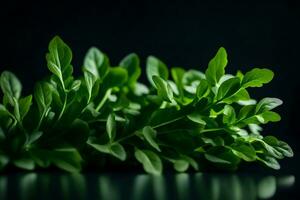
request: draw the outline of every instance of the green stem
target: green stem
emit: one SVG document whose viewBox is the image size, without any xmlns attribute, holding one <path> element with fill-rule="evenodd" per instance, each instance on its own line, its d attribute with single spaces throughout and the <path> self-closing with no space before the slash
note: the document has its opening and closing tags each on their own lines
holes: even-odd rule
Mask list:
<svg viewBox="0 0 300 200">
<path fill-rule="evenodd" d="M 63 106 L 58 118 L 56 122 L 56 124 L 59 120 L 60 122 L 60 118 L 61 119 L 64 112 L 66 108 L 67 100 L 67 93 L 65 93 L 65 96 Z"/>
<path fill-rule="evenodd" d="M 107 100 L 109 96 L 111 93 L 111 88 L 109 89 L 105 92 L 105 94 L 103 98 L 98 105 L 96 109 L 97 112 L 101 109 Z"/>
</svg>

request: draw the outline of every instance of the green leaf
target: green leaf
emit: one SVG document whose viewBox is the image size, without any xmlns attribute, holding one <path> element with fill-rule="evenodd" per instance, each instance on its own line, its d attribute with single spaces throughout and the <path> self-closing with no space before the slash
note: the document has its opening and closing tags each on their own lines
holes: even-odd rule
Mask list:
<svg viewBox="0 0 300 200">
<path fill-rule="evenodd" d="M 265 124 L 269 122 L 277 122 L 281 120 L 281 119 L 280 115 L 274 112 L 271 111 L 267 111 L 259 115 L 257 115 L 257 117 L 258 121 L 264 124 Z"/>
<path fill-rule="evenodd" d="M 20 82 L 16 76 L 12 73 L 8 71 L 3 71 L 0 78 L 0 85 L 3 92 L 3 93 L 8 100 L 11 105 L 14 105 L 14 101 L 13 98 L 18 99 L 19 99 L 21 94 L 22 86 Z"/>
<path fill-rule="evenodd" d="M 257 157 L 257 159 L 267 166 L 273 169 L 278 170 L 280 169 L 280 165 L 276 159 L 272 157 L 263 155 L 259 155 L 261 156 Z"/>
<path fill-rule="evenodd" d="M 111 144 L 110 148 L 111 154 L 118 158 L 122 161 L 125 161 L 126 159 L 126 152 L 124 148 L 121 144 L 117 143 L 112 143 L 114 144 Z"/>
<path fill-rule="evenodd" d="M 157 89 L 158 95 L 160 97 L 164 100 L 169 102 L 172 103 L 173 97 L 173 92 L 168 82 L 167 82 L 158 76 L 153 76 L 152 78 L 154 82 Z"/>
<path fill-rule="evenodd" d="M 2 170 L 9 162 L 9 158 L 7 156 L 0 153 L 0 170 Z"/>
<path fill-rule="evenodd" d="M 142 133 L 147 142 L 154 148 L 158 151 L 161 151 L 156 141 L 155 141 L 157 133 L 154 129 L 149 126 L 145 126 L 142 131 Z"/>
<path fill-rule="evenodd" d="M 174 169 L 179 172 L 183 172 L 187 170 L 189 166 L 189 162 L 185 160 L 176 160 L 174 163 Z"/>
<path fill-rule="evenodd" d="M 62 169 L 72 173 L 77 172 L 79 172 L 81 169 L 81 165 L 82 159 L 79 153 L 76 149 L 72 148 L 63 148 L 59 149 L 55 149 L 49 153 L 50 158 L 49 158 L 54 165 Z"/>
<path fill-rule="evenodd" d="M 160 175 L 162 172 L 163 167 L 162 164 L 161 160 L 158 155 L 153 152 L 149 150 L 141 150 L 136 148 L 135 151 L 135 158 L 142 164 L 145 171 L 151 174 L 156 175 Z"/>
<path fill-rule="evenodd" d="M 199 85 L 197 87 L 196 94 L 199 101 L 201 99 L 208 96 L 210 92 L 210 89 L 208 83 L 204 78 L 203 80 L 201 80 Z"/>
<path fill-rule="evenodd" d="M 35 168 L 35 164 L 33 160 L 26 158 L 23 158 L 16 160 L 13 162 L 15 166 L 16 166 L 23 169 L 28 170 L 33 170 Z"/>
<path fill-rule="evenodd" d="M 201 118 L 203 118 L 199 113 L 195 112 L 193 113 L 192 113 L 188 115 L 187 116 L 188 119 L 194 122 L 204 126 L 206 125 L 206 122 Z"/>
<path fill-rule="evenodd" d="M 30 95 L 25 97 L 24 97 L 20 99 L 19 100 L 19 108 L 20 118 L 23 119 L 29 111 L 30 108 L 32 104 L 32 95 Z"/>
<path fill-rule="evenodd" d="M 221 146 L 215 146 L 217 147 L 212 147 L 204 154 L 206 159 L 213 163 L 218 164 L 225 165 L 223 166 L 230 165 L 236 167 L 237 165 L 240 161 L 238 157 L 228 148 Z"/>
<path fill-rule="evenodd" d="M 231 124 L 235 123 L 236 119 L 236 116 L 235 111 L 233 107 L 229 105 L 226 105 L 224 108 L 223 115 L 224 113 L 223 118 L 223 123 L 226 124 Z"/>
<path fill-rule="evenodd" d="M 107 134 L 108 132 L 109 139 L 111 142 L 115 139 L 116 133 L 116 125 L 115 116 L 112 112 L 108 117 L 107 119 L 106 128 Z"/>
<path fill-rule="evenodd" d="M 246 88 L 249 87 L 260 87 L 264 84 L 269 83 L 273 78 L 274 74 L 271 70 L 267 69 L 263 69 L 255 68 L 245 74 L 242 80 L 242 87 Z"/>
<path fill-rule="evenodd" d="M 149 56 L 147 59 L 146 64 L 146 72 L 148 80 L 149 81 L 151 85 L 155 87 L 155 85 L 153 81 L 153 76 L 158 76 L 163 79 L 166 80 L 167 80 L 169 75 L 167 66 L 161 61 L 157 58 L 153 56 Z"/>
<path fill-rule="evenodd" d="M 34 91 L 34 98 L 37 103 L 38 107 L 40 113 L 42 113 L 46 112 L 49 108 L 52 102 L 52 92 L 50 84 L 46 82 L 40 82 L 36 84 Z"/>
<path fill-rule="evenodd" d="M 107 144 L 100 144 L 96 142 L 93 138 L 89 138 L 89 141 L 88 139 L 87 144 L 91 146 L 97 150 L 103 153 L 110 154 L 123 161 L 126 159 L 126 152 L 122 145 L 116 142 Z"/>
<path fill-rule="evenodd" d="M 29 138 L 27 144 L 31 144 L 38 140 L 43 134 L 43 132 L 41 131 L 36 131 L 32 132 L 29 136 Z"/>
<path fill-rule="evenodd" d="M 67 91 L 67 86 L 68 80 L 71 76 L 73 71 L 73 68 L 71 64 L 72 56 L 72 52 L 70 48 L 66 45 L 60 37 L 56 36 L 50 41 L 49 45 L 48 50 L 49 48 L 49 53 L 47 53 L 46 57 L 48 68 L 59 80 L 64 91 Z"/>
<path fill-rule="evenodd" d="M 208 67 L 205 73 L 206 77 L 206 79 L 210 85 L 215 86 L 223 75 L 225 74 L 225 68 L 227 64 L 227 55 L 226 51 L 222 46 L 218 51 L 214 58 L 209 62 Z"/>
<path fill-rule="evenodd" d="M 126 69 L 128 73 L 128 83 L 131 88 L 134 88 L 137 81 L 141 74 L 141 71 L 139 58 L 136 53 L 132 53 L 126 56 L 126 57 L 122 59 L 119 65 L 120 66 Z"/>
<path fill-rule="evenodd" d="M 242 159 L 248 162 L 255 161 L 256 159 L 256 154 L 255 150 L 251 145 L 246 143 L 239 142 L 231 145 L 230 148 L 231 148 L 233 153 Z"/>
<path fill-rule="evenodd" d="M 83 70 L 86 71 L 90 72 L 96 79 L 98 78 L 102 80 L 106 75 L 108 71 L 109 63 L 107 56 L 98 49 L 95 47 L 91 47 L 88 51 L 84 59 Z"/>
<path fill-rule="evenodd" d="M 291 148 L 286 142 L 278 140 L 276 137 L 272 136 L 266 136 L 263 140 L 268 144 L 270 145 L 285 156 L 288 157 L 293 157 L 294 154 Z"/>
<path fill-rule="evenodd" d="M 256 113 L 263 113 L 263 112 L 271 110 L 279 106 L 283 103 L 280 99 L 276 98 L 272 98 L 266 97 L 268 98 L 264 98 L 257 104 L 256 109 Z"/>
<path fill-rule="evenodd" d="M 228 98 L 232 96 L 238 92 L 240 88 L 240 79 L 238 78 L 230 78 L 222 83 L 219 88 L 216 96 L 218 101 Z"/>
<path fill-rule="evenodd" d="M 185 73 L 185 70 L 181 68 L 177 67 L 171 69 L 171 74 L 174 81 L 179 91 L 179 94 L 182 98 L 184 94 L 183 91 L 183 77 Z"/>
<path fill-rule="evenodd" d="M 113 68 L 109 68 L 109 72 L 108 73 L 105 77 L 103 81 L 104 87 L 104 88 L 108 89 L 107 88 L 119 87 L 123 85 L 127 80 L 128 79 L 128 75 L 127 70 L 121 67 L 115 67 Z"/>
</svg>

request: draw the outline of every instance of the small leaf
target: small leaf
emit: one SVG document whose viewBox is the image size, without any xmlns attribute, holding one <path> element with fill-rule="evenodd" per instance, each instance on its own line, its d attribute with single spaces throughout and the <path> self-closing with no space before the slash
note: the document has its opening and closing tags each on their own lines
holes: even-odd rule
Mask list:
<svg viewBox="0 0 300 200">
<path fill-rule="evenodd" d="M 196 92 L 198 100 L 199 100 L 207 96 L 208 96 L 208 95 L 210 92 L 209 86 L 207 81 L 204 79 L 200 81 L 200 83 L 197 88 Z"/>
<path fill-rule="evenodd" d="M 63 148 L 61 149 L 56 149 L 50 152 L 49 153 L 50 158 L 49 158 L 53 164 L 62 169 L 73 173 L 75 172 L 79 172 L 81 169 L 81 165 L 82 159 L 79 153 L 76 149 L 72 148 Z"/>
<path fill-rule="evenodd" d="M 122 59 L 119 65 L 120 66 L 126 69 L 128 73 L 128 83 L 131 88 L 134 88 L 137 81 L 141 74 L 141 71 L 139 58 L 136 54 L 132 53 L 126 56 L 126 57 Z"/>
<path fill-rule="evenodd" d="M 236 116 L 235 111 L 233 107 L 229 105 L 226 105 L 224 108 L 223 114 L 224 112 L 223 119 L 223 123 L 227 124 L 231 124 L 235 123 L 236 119 Z"/>
<path fill-rule="evenodd" d="M 115 143 L 111 144 L 110 148 L 111 154 L 118 158 L 122 161 L 126 160 L 126 152 L 122 145 L 118 143 Z"/>
<path fill-rule="evenodd" d="M 151 85 L 155 87 L 155 85 L 152 78 L 153 76 L 157 76 L 165 80 L 167 80 L 169 75 L 167 66 L 161 61 L 157 58 L 153 56 L 149 56 L 147 59 L 146 64 L 146 72 L 148 80 L 151 84 Z"/>
<path fill-rule="evenodd" d="M 158 76 L 153 76 L 152 78 L 154 82 L 157 89 L 158 95 L 160 97 L 164 100 L 169 102 L 172 103 L 173 97 L 173 93 L 171 88 L 169 84 L 164 80 Z"/>
<path fill-rule="evenodd" d="M 49 53 L 47 53 L 46 57 L 48 68 L 59 80 L 64 91 L 65 91 L 69 88 L 66 88 L 68 83 L 68 81 L 72 74 L 73 70 L 73 68 L 71 64 L 72 56 L 72 52 L 68 45 L 64 43 L 62 39 L 60 37 L 56 36 L 50 41 L 49 45 L 48 50 L 49 48 Z"/>
<path fill-rule="evenodd" d="M 108 116 L 106 126 L 106 130 L 108 134 L 110 141 L 113 141 L 115 139 L 116 133 L 116 126 L 115 115 L 112 113 Z"/>
<path fill-rule="evenodd" d="M 135 151 L 135 158 L 142 164 L 145 171 L 151 174 L 158 175 L 160 175 L 162 171 L 163 166 L 162 165 L 161 159 L 158 156 L 158 155 L 153 152 L 149 150 L 140 150 L 136 148 Z"/>
<path fill-rule="evenodd" d="M 276 159 L 272 157 L 268 156 L 260 155 L 257 159 L 263 163 L 267 166 L 273 169 L 278 170 L 280 169 L 280 165 Z"/>
<path fill-rule="evenodd" d="M 20 82 L 16 76 L 12 73 L 8 71 L 3 71 L 0 78 L 0 85 L 3 92 L 3 93 L 8 100 L 11 105 L 14 105 L 14 101 L 13 98 L 19 99 L 21 94 L 22 86 Z"/>
<path fill-rule="evenodd" d="M 238 92 L 240 88 L 240 79 L 238 78 L 230 78 L 222 83 L 219 88 L 217 94 L 217 100 L 222 100 L 228 98 L 232 96 Z"/>
<path fill-rule="evenodd" d="M 283 103 L 280 99 L 276 98 L 272 98 L 266 97 L 268 98 L 264 98 L 257 104 L 256 109 L 256 113 L 263 113 L 263 112 L 271 110 L 279 106 Z"/>
<path fill-rule="evenodd" d="M 232 145 L 230 147 L 235 155 L 236 155 L 244 160 L 249 162 L 257 160 L 256 159 L 256 153 L 254 148 L 249 144 L 238 142 L 239 143 L 235 143 Z"/>
<path fill-rule="evenodd" d="M 113 67 L 115 68 L 110 68 L 108 73 L 105 77 L 103 81 L 104 87 L 105 88 L 110 88 L 122 86 L 127 80 L 128 78 L 127 70 L 121 67 Z"/>
<path fill-rule="evenodd" d="M 202 118 L 202 117 L 199 113 L 195 112 L 193 113 L 192 113 L 188 115 L 187 114 L 188 119 L 189 119 L 194 122 L 204 126 L 206 125 L 206 123 Z"/>
<path fill-rule="evenodd" d="M 147 142 L 154 148 L 158 151 L 161 151 L 156 141 L 155 140 L 157 132 L 152 128 L 149 126 L 145 126 L 142 131 L 142 133 Z"/>
<path fill-rule="evenodd" d="M 23 119 L 25 117 L 29 110 L 32 104 L 32 95 L 29 95 L 29 96 L 21 98 L 20 100 L 19 98 L 19 111 L 21 119 Z"/>
<path fill-rule="evenodd" d="M 12 163 L 14 163 L 14 165 L 20 168 L 28 170 L 33 170 L 35 168 L 35 164 L 33 160 L 27 158 L 24 158 L 16 160 Z"/>
<path fill-rule="evenodd" d="M 34 98 L 37 103 L 40 113 L 42 113 L 46 111 L 50 106 L 52 101 L 52 91 L 50 87 L 50 84 L 46 82 L 40 82 L 36 84 L 34 91 Z"/>
<path fill-rule="evenodd" d="M 176 160 L 174 163 L 174 169 L 179 172 L 183 172 L 187 170 L 189 166 L 189 165 L 188 161 L 184 160 Z"/>
<path fill-rule="evenodd" d="M 88 51 L 84 59 L 83 68 L 84 71 L 87 71 L 91 73 L 96 79 L 98 78 L 102 80 L 106 75 L 108 71 L 109 63 L 108 59 L 105 54 L 95 47 L 91 47 Z"/>
<path fill-rule="evenodd" d="M 274 74 L 271 70 L 267 69 L 263 69 L 255 68 L 245 74 L 242 80 L 242 87 L 246 88 L 249 87 L 261 87 L 263 84 L 268 83 L 273 79 Z"/>
<path fill-rule="evenodd" d="M 214 58 L 209 62 L 208 67 L 205 73 L 206 77 L 206 79 L 210 85 L 215 86 L 223 75 L 225 74 L 225 68 L 227 64 L 227 55 L 226 51 L 222 46 L 218 51 Z"/>
</svg>

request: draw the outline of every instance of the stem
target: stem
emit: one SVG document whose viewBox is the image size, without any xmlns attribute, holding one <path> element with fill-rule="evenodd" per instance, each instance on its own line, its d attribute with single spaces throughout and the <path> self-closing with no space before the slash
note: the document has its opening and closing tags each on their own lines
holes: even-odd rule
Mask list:
<svg viewBox="0 0 300 200">
<path fill-rule="evenodd" d="M 111 88 L 109 89 L 105 92 L 105 94 L 103 98 L 98 105 L 96 109 L 97 112 L 101 109 L 107 100 L 109 96 L 111 93 Z"/>
<path fill-rule="evenodd" d="M 61 118 L 65 110 L 67 102 L 67 93 L 65 93 L 65 95 L 63 107 L 56 122 L 57 123 Z"/>
</svg>

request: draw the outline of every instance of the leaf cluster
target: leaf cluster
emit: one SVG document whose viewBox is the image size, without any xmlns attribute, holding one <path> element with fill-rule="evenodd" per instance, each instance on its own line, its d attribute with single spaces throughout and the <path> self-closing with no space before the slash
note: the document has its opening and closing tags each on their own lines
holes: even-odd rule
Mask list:
<svg viewBox="0 0 300 200">
<path fill-rule="evenodd" d="M 3 98 L 0 108 L 0 170 L 12 166 L 29 170 L 54 166 L 70 172 L 80 171 L 84 167 L 96 162 L 98 167 L 111 164 L 122 165 L 122 160 L 126 164 L 141 164 L 145 171 L 152 174 L 161 174 L 164 165 L 172 165 L 176 171 L 182 172 L 192 168 L 196 170 L 205 170 L 209 168 L 235 170 L 241 162 L 257 162 L 274 169 L 280 169 L 278 159 L 294 156 L 288 144 L 272 136 L 263 136 L 261 125 L 280 120 L 280 115 L 272 110 L 283 103 L 280 99 L 267 97 L 257 101 L 250 97 L 248 88 L 260 87 L 272 80 L 273 71 L 263 68 L 255 68 L 246 73 L 238 72 L 234 75 L 225 73 L 227 62 L 227 54 L 225 49 L 221 47 L 209 63 L 205 73 L 198 70 L 187 70 L 179 67 L 169 68 L 159 59 L 150 55 L 146 61 L 146 74 L 150 85 L 139 82 L 141 69 L 139 57 L 133 53 L 122 59 L 117 66 L 112 66 L 106 54 L 94 47 L 88 50 L 82 66 L 82 77 L 73 77 L 72 52 L 69 46 L 57 36 L 50 41 L 46 57 L 48 69 L 52 73 L 36 84 L 32 95 L 22 96 L 22 85 L 16 76 L 7 70 L 1 73 L 0 82 Z"/>
</svg>

